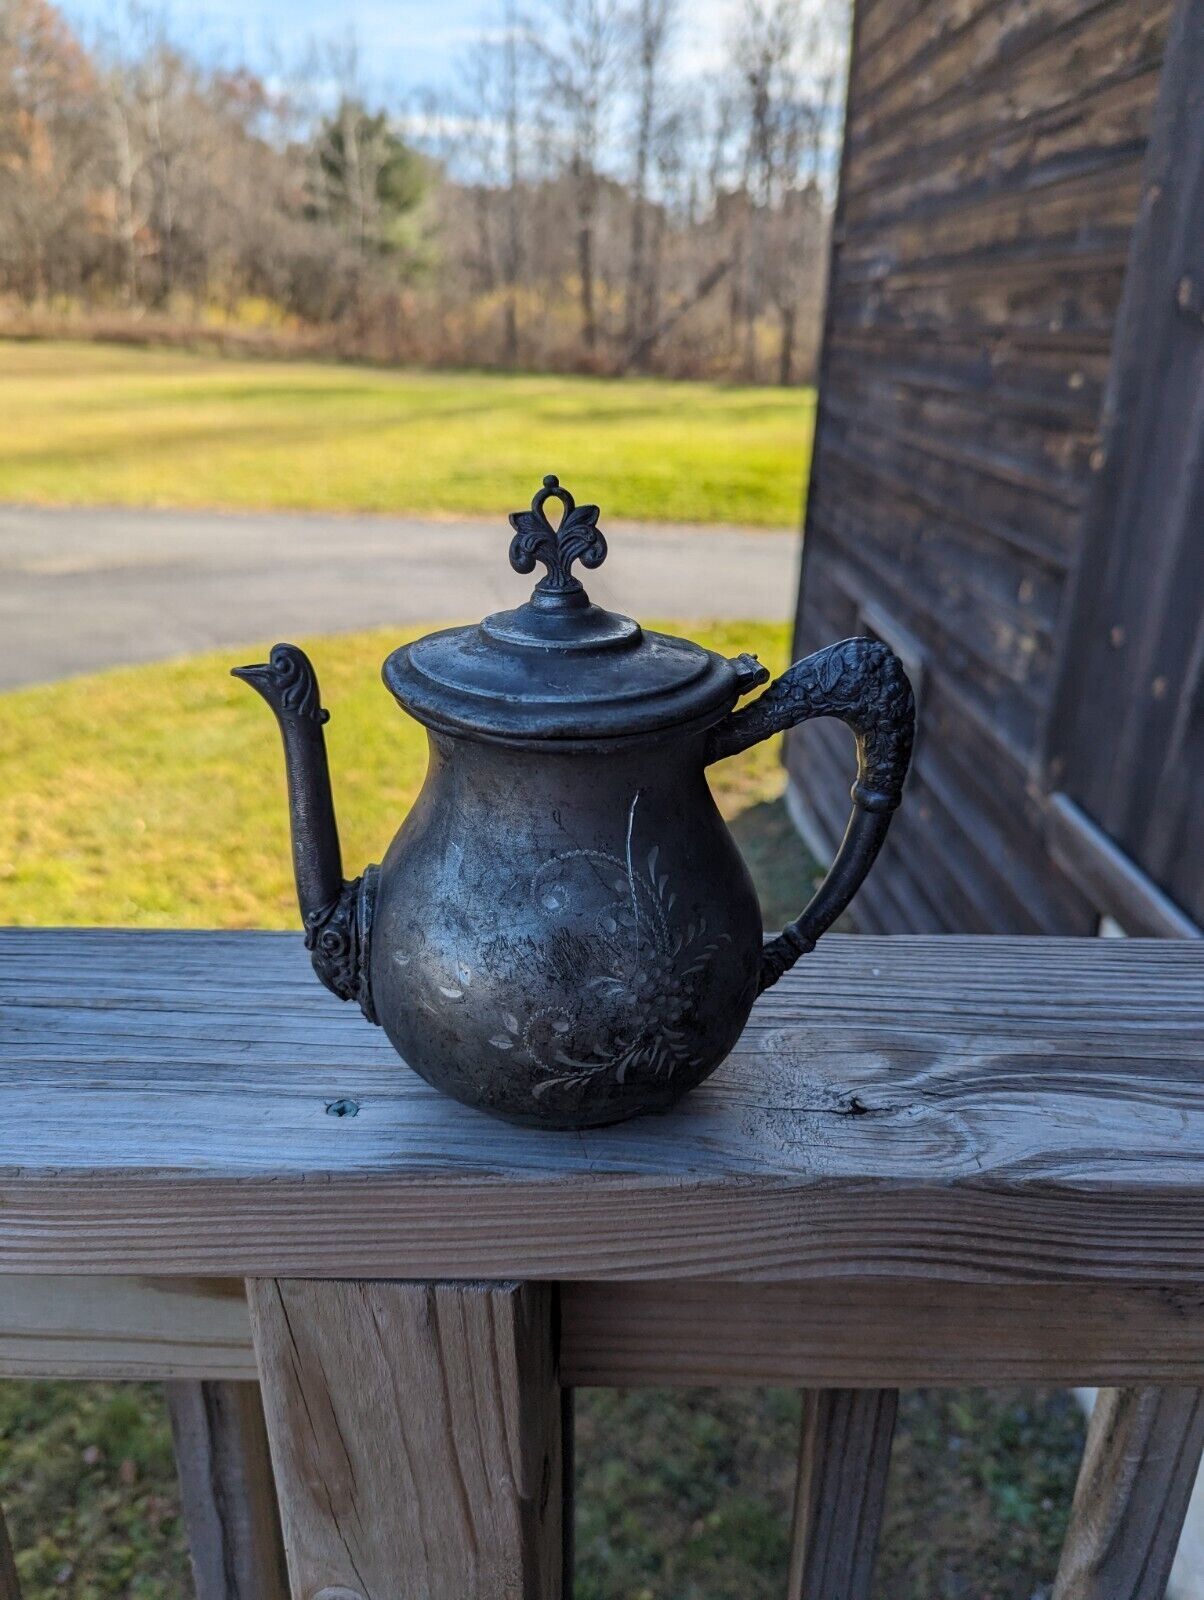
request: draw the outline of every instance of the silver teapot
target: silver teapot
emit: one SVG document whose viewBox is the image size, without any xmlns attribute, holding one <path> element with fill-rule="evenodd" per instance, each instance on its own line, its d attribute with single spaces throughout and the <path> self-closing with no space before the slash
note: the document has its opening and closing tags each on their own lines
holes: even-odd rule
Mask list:
<svg viewBox="0 0 1204 1600">
<path fill-rule="evenodd" d="M 384 661 L 383 680 L 402 707 L 428 729 L 429 765 L 423 789 L 381 862 L 350 882 L 343 878 L 316 676 L 302 650 L 280 643 L 266 664 L 234 669 L 273 707 L 284 742 L 296 883 L 307 944 L 321 982 L 382 1027 L 402 1058 L 430 1084 L 464 1102 L 517 1123 L 565 1129 L 595 1126 L 666 1108 L 714 1071 L 736 1044 L 756 997 L 804 955 L 849 903 L 877 856 L 900 796 L 910 757 L 914 719 L 912 692 L 898 658 L 880 641 L 850 638 L 799 661 L 742 710 L 735 702 L 769 678 L 753 655 L 726 659 L 687 640 L 649 631 L 592 603 L 572 567 L 597 568 L 608 553 L 594 505 L 581 505 L 550 475 L 526 511 L 512 514 L 511 565 L 521 574 L 546 569 L 526 604 L 401 646 Z M 857 736 L 859 765 L 849 826 L 828 875 L 798 919 L 766 941 L 753 883 L 708 788 L 707 767 L 793 725 L 816 716 L 838 716 Z M 550 498 L 563 506 L 557 527 L 545 515 Z"/>
</svg>

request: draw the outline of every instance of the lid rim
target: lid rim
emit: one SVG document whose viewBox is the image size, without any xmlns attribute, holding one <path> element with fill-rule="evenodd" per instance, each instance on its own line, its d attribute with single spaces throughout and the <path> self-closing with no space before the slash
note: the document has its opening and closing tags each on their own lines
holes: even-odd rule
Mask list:
<svg viewBox="0 0 1204 1600">
<path fill-rule="evenodd" d="M 509 696 L 495 688 L 451 685 L 431 675 L 410 653 L 422 640 L 397 647 L 382 664 L 382 680 L 401 708 L 427 727 L 459 736 L 502 739 L 529 744 L 598 740 L 611 741 L 717 721 L 733 707 L 742 692 L 735 669 L 727 659 L 686 640 L 675 641 L 697 655 L 690 677 L 671 686 L 634 686 L 603 698 L 571 698 L 567 689 L 560 699 Z M 653 634 L 645 638 L 669 640 L 674 636 Z M 474 630 L 444 630 L 444 634 L 470 633 Z"/>
</svg>

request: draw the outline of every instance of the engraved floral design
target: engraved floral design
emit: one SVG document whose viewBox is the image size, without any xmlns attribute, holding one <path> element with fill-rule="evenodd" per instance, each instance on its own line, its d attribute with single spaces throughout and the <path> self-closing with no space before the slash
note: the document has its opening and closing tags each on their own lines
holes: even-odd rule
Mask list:
<svg viewBox="0 0 1204 1600">
<path fill-rule="evenodd" d="M 575 985 L 581 1001 L 539 1007 L 522 1021 L 512 1012 L 503 1012 L 490 1042 L 498 1051 L 514 1052 L 539 1074 L 533 1092 L 536 1098 L 556 1089 L 582 1087 L 603 1076 L 620 1085 L 631 1079 L 670 1079 L 679 1068 L 700 1066 L 689 1025 L 711 960 L 730 935 L 709 936 L 704 917 L 676 927 L 670 917 L 677 898 L 667 874 L 658 871 L 659 847 L 651 848 L 639 872 L 632 863 L 629 830 L 627 859 L 591 849 L 561 853 L 543 864 L 532 880 L 531 893 L 539 909 L 553 917 L 596 904 L 599 884 L 609 891 L 587 930 L 564 941 L 580 977 Z"/>
</svg>

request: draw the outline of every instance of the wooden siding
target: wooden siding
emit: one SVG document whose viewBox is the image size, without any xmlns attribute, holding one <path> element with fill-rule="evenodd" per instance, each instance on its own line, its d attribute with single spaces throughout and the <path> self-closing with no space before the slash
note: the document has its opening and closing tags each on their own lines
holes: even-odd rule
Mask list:
<svg viewBox="0 0 1204 1600">
<path fill-rule="evenodd" d="M 1170 11 L 1160 0 L 858 0 L 797 635 L 799 654 L 870 625 L 890 640 L 892 622 L 923 657 L 920 731 L 909 792 L 884 855 L 856 902 L 857 921 L 870 931 L 1093 932 L 1096 910 L 1047 857 L 1039 773 L 1069 576 L 1075 560 Z M 842 730 L 822 723 L 791 736 L 787 751 L 794 797 L 826 845 L 840 836 L 852 773 L 851 743 Z"/>
<path fill-rule="evenodd" d="M 1200 785 L 1204 777 L 1204 117 L 1204 6 L 1193 1 L 1177 11 L 1147 160 L 1146 195 L 1134 236 L 1093 478 L 1048 740 L 1049 786 L 1063 789 L 1141 871 L 1200 926 L 1204 926 L 1204 831 Z M 1145 925 L 1108 906 L 1128 932 L 1145 932 Z"/>
</svg>

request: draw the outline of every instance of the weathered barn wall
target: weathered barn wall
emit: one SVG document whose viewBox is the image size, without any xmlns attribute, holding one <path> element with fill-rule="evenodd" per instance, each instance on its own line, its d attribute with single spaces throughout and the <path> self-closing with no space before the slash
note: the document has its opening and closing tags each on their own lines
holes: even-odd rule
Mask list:
<svg viewBox="0 0 1204 1600">
<path fill-rule="evenodd" d="M 1170 7 L 1152 0 L 858 0 L 797 639 L 799 654 L 852 632 L 879 632 L 919 667 L 920 728 L 913 775 L 886 852 L 856 902 L 859 923 L 872 930 L 1092 931 L 1098 913 L 1046 857 L 1040 787 L 1042 742 L 1055 676 L 1058 629 L 1079 534 Z M 791 736 L 788 755 L 795 809 L 830 849 L 842 829 L 852 772 L 851 742 L 841 728 L 822 722 Z"/>
<path fill-rule="evenodd" d="M 1047 737 L 1047 779 L 1066 818 L 1088 817 L 1147 881 L 1204 931 L 1204 3 L 1179 0 L 1168 43 L 1144 176 L 1144 196 L 1133 239 L 1101 423 L 1099 470 L 1093 474 Z M 1073 850 L 1085 834 L 1081 825 L 1064 843 Z"/>
</svg>

